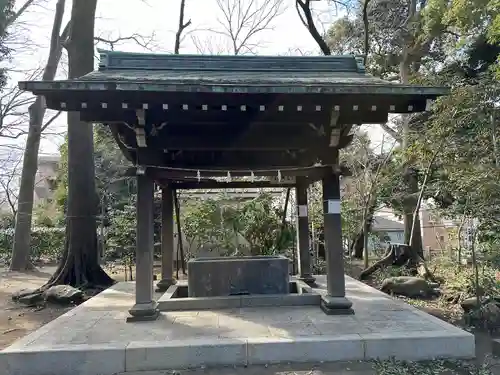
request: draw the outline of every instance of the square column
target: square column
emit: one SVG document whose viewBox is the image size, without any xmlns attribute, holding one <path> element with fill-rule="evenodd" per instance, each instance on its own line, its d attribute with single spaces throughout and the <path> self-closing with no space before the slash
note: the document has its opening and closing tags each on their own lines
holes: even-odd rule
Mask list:
<svg viewBox="0 0 500 375">
<path fill-rule="evenodd" d="M 345 281 L 341 219 L 340 181 L 339 175 L 330 170 L 326 172 L 322 180 L 323 194 L 324 226 L 325 251 L 327 271 L 327 294 L 322 296 L 321 307 L 324 312 L 329 315 L 348 314 L 352 314 L 353 310 L 351 309 L 352 303 L 345 296 Z"/>
<path fill-rule="evenodd" d="M 127 322 L 137 321 L 154 320 L 159 316 L 159 311 L 157 307 L 157 303 L 153 298 L 153 272 L 154 250 L 154 185 L 153 181 L 145 175 L 137 175 L 137 227 L 136 232 L 137 236 L 136 241 L 136 291 L 135 289 L 136 303 L 129 311 L 131 317 L 127 317 Z"/>
<path fill-rule="evenodd" d="M 162 261 L 161 270 L 161 275 L 162 279 L 157 283 L 157 292 L 164 292 L 171 286 L 176 284 L 176 281 L 173 275 L 174 249 L 174 217 L 173 212 L 174 208 L 173 191 L 170 187 L 164 187 L 162 190 L 162 214 L 161 237 L 161 257 Z"/>
<path fill-rule="evenodd" d="M 295 190 L 296 192 L 297 214 L 297 248 L 299 272 L 299 279 L 303 281 L 312 287 L 316 286 L 315 279 L 312 275 L 311 259 L 311 255 L 309 247 L 310 243 L 309 238 L 309 231 L 308 212 L 307 181 L 302 177 L 297 177 Z"/>
</svg>

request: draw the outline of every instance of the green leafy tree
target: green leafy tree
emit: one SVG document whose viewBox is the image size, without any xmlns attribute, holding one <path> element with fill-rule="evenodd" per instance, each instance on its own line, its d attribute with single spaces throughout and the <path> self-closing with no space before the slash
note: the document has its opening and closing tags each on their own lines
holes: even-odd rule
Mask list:
<svg viewBox="0 0 500 375">
<path fill-rule="evenodd" d="M 181 213 L 182 217 L 181 221 L 183 234 L 189 240 L 189 248 L 193 243 L 197 243 L 199 247 L 212 248 L 231 250 L 232 244 L 232 240 L 235 234 L 235 219 L 228 209 L 228 207 L 222 208 L 221 199 L 192 199 L 184 202 Z"/>
<path fill-rule="evenodd" d="M 119 209 L 114 210 L 110 212 L 110 219 L 108 237 L 108 244 L 113 249 L 113 253 L 119 256 L 128 270 L 131 280 L 133 280 L 133 276 L 132 268 L 135 262 L 136 229 L 135 201 L 135 197 L 131 197 L 129 204 L 125 204 Z"/>
<path fill-rule="evenodd" d="M 282 209 L 275 206 L 272 195 L 264 193 L 249 201 L 245 202 L 241 208 L 240 229 L 243 236 L 249 243 L 251 255 L 259 255 L 263 254 L 267 255 L 284 250 L 290 245 L 293 240 L 293 230 L 285 222 L 285 227 L 282 226 Z"/>
<path fill-rule="evenodd" d="M 425 135 L 433 137 L 433 143 L 426 139 L 420 139 L 415 142 L 415 150 L 421 152 L 432 150 L 441 142 L 445 145 L 440 152 L 437 160 L 436 177 L 430 193 L 437 197 L 444 214 L 450 217 L 458 217 L 465 214 L 478 219 L 483 233 L 497 233 L 500 229 L 500 168 L 497 141 L 500 137 L 500 130 L 496 125 L 492 116 L 496 110 L 493 104 L 500 100 L 500 88 L 492 76 L 488 75 L 475 85 L 457 86 L 449 97 L 443 98 L 437 105 L 426 126 Z M 447 201 L 442 201 L 443 196 L 452 198 Z"/>
<path fill-rule="evenodd" d="M 100 204 L 105 204 L 107 209 L 112 209 L 119 208 L 129 203 L 129 195 L 135 193 L 135 183 L 134 179 L 126 178 L 124 174 L 126 170 L 131 164 L 119 149 L 108 126 L 99 125 L 94 126 L 94 165 L 95 169 L 97 193 L 100 198 Z M 67 154 L 68 146 L 66 137 L 65 142 L 60 146 L 59 151 L 61 156 L 59 165 L 57 181 L 57 187 L 54 195 L 54 199 L 62 211 L 65 211 L 67 199 L 67 185 L 68 169 Z"/>
<path fill-rule="evenodd" d="M 432 77 L 443 74 L 443 67 L 447 67 L 468 65 L 474 72 L 482 71 L 486 65 L 491 70 L 498 69 L 498 51 L 494 45 L 498 40 L 499 0 L 476 0 L 472 1 L 452 0 L 431 0 L 424 2 L 411 1 L 407 2 L 399 1 L 369 0 L 359 4 L 353 11 L 352 16 L 339 19 L 329 28 L 325 39 L 331 51 L 335 53 L 344 53 L 367 54 L 367 68 L 372 74 L 391 80 L 399 79 L 403 83 L 411 83 L 429 79 L 434 83 L 438 83 Z M 387 196 L 385 201 L 394 203 L 393 208 L 401 214 L 405 221 L 405 235 L 407 243 L 412 237 L 412 245 L 418 252 L 422 251 L 419 231 L 420 226 L 417 218 L 417 226 L 412 223 L 422 181 L 415 180 L 424 176 L 425 172 L 417 170 L 425 163 L 425 159 L 414 161 L 415 153 L 410 150 L 414 137 L 415 117 L 403 116 L 401 120 L 381 125 L 386 132 L 400 143 L 399 159 L 392 166 L 392 174 L 388 176 L 393 186 L 385 186 L 384 192 L 395 196 Z M 478 54 L 467 53 L 471 48 L 477 51 L 482 48 L 481 58 L 477 59 Z M 469 62 L 462 61 L 464 54 L 468 56 Z M 441 84 L 450 85 L 449 81 L 442 80 Z M 488 64 L 483 64 L 488 52 Z M 399 178 L 393 173 L 400 173 Z M 491 67 L 491 56 L 494 63 Z"/>
<path fill-rule="evenodd" d="M 253 199 L 240 202 L 235 198 L 225 195 L 216 199 L 188 200 L 183 208 L 182 229 L 184 234 L 189 241 L 196 242 L 201 245 L 219 249 L 225 249 L 228 255 L 245 252 L 247 245 L 250 253 L 254 255 L 271 254 L 277 252 L 281 252 L 289 247 L 293 242 L 295 232 L 289 223 L 282 224 L 282 210 L 276 206 L 272 195 L 263 193 Z M 243 241 L 237 241 L 240 236 Z"/>
</svg>

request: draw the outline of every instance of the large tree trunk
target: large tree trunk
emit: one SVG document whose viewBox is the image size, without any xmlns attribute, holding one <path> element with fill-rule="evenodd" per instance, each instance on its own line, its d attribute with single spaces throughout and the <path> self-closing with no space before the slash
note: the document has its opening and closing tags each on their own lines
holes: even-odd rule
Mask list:
<svg viewBox="0 0 500 375">
<path fill-rule="evenodd" d="M 67 284 L 77 287 L 106 287 L 112 284 L 113 280 L 103 271 L 99 264 L 97 237 L 96 217 L 98 204 L 95 182 L 93 135 L 92 124 L 80 121 L 79 112 L 68 112 L 68 205 L 66 223 L 66 241 L 63 257 L 57 271 L 49 281 L 47 286 L 58 284 Z M 73 0 L 71 19 L 71 28 L 68 43 L 69 71 L 69 78 L 78 78 L 93 70 L 94 62 L 94 28 L 97 0 Z"/>
<path fill-rule="evenodd" d="M 41 135 L 43 128 L 43 121 L 46 110 L 44 98 L 42 96 L 38 96 L 35 101 L 29 108 L 29 126 L 27 139 L 23 159 L 23 166 L 21 174 L 20 185 L 18 199 L 18 208 L 15 220 L 15 230 L 11 264 L 10 270 L 21 271 L 31 268 L 31 264 L 29 260 L 33 206 L 33 199 L 36 175 L 38 164 L 38 157 Z M 57 3 L 51 37 L 49 56 L 43 74 L 42 79 L 46 81 L 50 81 L 54 80 L 61 57 L 62 53 L 62 44 L 66 37 L 69 29 L 67 25 L 61 36 L 61 28 L 65 5 L 65 0 L 59 0 Z"/>
</svg>

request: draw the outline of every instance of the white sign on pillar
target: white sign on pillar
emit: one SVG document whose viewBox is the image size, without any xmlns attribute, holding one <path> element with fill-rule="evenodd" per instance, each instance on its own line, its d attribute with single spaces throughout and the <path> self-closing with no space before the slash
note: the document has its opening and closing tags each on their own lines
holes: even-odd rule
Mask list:
<svg viewBox="0 0 500 375">
<path fill-rule="evenodd" d="M 341 204 L 340 200 L 328 200 L 327 203 L 327 213 L 330 214 L 340 214 L 341 210 Z"/>
<path fill-rule="evenodd" d="M 308 206 L 306 205 L 299 205 L 298 208 L 298 216 L 301 217 L 307 217 L 308 215 Z"/>
</svg>

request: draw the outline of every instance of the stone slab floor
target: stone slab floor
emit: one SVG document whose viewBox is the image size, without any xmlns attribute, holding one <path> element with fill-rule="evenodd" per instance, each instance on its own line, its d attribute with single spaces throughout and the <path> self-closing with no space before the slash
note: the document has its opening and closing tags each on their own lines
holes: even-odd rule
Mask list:
<svg viewBox="0 0 500 375">
<path fill-rule="evenodd" d="M 0 353 L 0 374 L 19 375 L 67 375 L 110 375 L 118 373 L 206 366 L 268 364 L 282 362 L 308 362 L 360 360 L 395 357 L 399 359 L 430 359 L 436 357 L 470 358 L 474 356 L 474 336 L 384 294 L 346 275 L 348 297 L 353 303 L 355 316 L 327 316 L 317 306 L 250 308 L 210 311 L 163 312 L 158 320 L 153 322 L 125 323 L 127 311 L 134 303 L 134 283 L 119 283 L 20 340 Z M 318 292 L 324 293 L 326 278 L 318 275 Z"/>
</svg>

